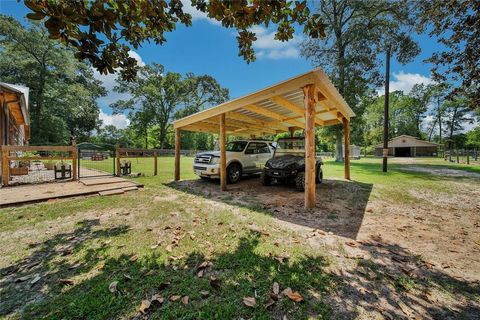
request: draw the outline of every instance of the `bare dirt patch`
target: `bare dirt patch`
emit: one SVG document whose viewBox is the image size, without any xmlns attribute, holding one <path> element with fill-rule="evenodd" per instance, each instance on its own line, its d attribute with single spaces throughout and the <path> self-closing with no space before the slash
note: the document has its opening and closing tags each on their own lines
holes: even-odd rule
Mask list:
<svg viewBox="0 0 480 320">
<path fill-rule="evenodd" d="M 458 191 L 441 194 L 433 191 L 412 188 L 409 196 L 419 200 L 399 203 L 379 197 L 371 184 L 338 180 L 325 180 L 317 189 L 317 208 L 310 210 L 303 209 L 304 193 L 295 191 L 294 186 L 261 186 L 259 179 L 245 179 L 238 184 L 229 186 L 229 193 L 220 192 L 218 182 L 196 180 L 182 181 L 175 184 L 175 188 L 185 190 L 215 201 L 242 206 L 273 216 L 282 227 L 300 232 L 312 248 L 327 246 L 329 251 L 336 256 L 337 272 L 343 286 L 328 298 L 335 307 L 338 318 L 397 318 L 455 319 L 460 316 L 470 319 L 476 319 L 480 308 L 480 205 L 476 199 L 480 199 L 480 191 L 475 183 L 461 182 L 448 185 Z"/>
<path fill-rule="evenodd" d="M 409 167 L 404 167 L 400 170 L 403 171 L 410 171 L 414 172 L 427 173 L 440 176 L 457 177 L 461 177 L 480 178 L 480 174 L 475 172 L 471 172 L 463 170 L 452 169 L 448 168 L 425 167 L 415 166 L 407 166 Z"/>
</svg>

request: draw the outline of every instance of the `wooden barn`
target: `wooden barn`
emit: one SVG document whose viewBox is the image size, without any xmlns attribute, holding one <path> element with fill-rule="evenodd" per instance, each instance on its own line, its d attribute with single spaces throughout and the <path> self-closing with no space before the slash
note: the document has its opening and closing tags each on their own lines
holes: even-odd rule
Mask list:
<svg viewBox="0 0 480 320">
<path fill-rule="evenodd" d="M 0 145 L 27 145 L 30 138 L 30 124 L 28 102 L 29 88 L 0 82 Z"/>
<path fill-rule="evenodd" d="M 438 150 L 439 144 L 419 139 L 415 137 L 407 135 L 401 135 L 396 137 L 389 140 L 388 145 L 389 149 L 388 156 L 401 157 L 430 157 L 438 155 Z M 375 147 L 375 156 L 382 156 L 383 144 L 380 144 Z"/>
</svg>

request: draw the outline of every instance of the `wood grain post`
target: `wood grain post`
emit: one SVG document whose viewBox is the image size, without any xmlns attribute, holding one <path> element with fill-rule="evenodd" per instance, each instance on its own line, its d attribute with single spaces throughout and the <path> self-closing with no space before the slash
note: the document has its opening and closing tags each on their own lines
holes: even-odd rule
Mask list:
<svg viewBox="0 0 480 320">
<path fill-rule="evenodd" d="M 115 147 L 115 153 L 116 169 L 116 176 L 120 177 L 119 176 L 121 175 L 121 171 L 120 164 L 121 163 L 120 158 L 120 146 L 117 144 Z"/>
<path fill-rule="evenodd" d="M 181 129 L 177 128 L 175 130 L 175 166 L 174 179 L 175 181 L 179 181 L 180 179 L 180 152 L 181 144 L 180 140 L 181 138 L 180 134 L 180 130 Z"/>
<path fill-rule="evenodd" d="M 154 151 L 154 175 L 155 177 L 158 173 L 158 160 L 157 151 Z"/>
<path fill-rule="evenodd" d="M 74 181 L 78 179 L 78 174 L 77 170 L 78 168 L 77 164 L 78 158 L 78 149 L 75 140 L 73 140 L 72 143 L 72 148 L 71 152 L 72 158 L 72 180 Z"/>
<path fill-rule="evenodd" d="M 220 138 L 219 145 L 220 143 L 220 179 L 221 191 L 226 191 L 227 189 L 227 184 L 226 161 L 226 142 L 225 113 L 223 113 L 220 117 L 220 130 L 219 134 Z"/>
<path fill-rule="evenodd" d="M 350 123 L 348 119 L 344 117 L 343 119 L 344 131 L 344 139 L 345 137 L 344 146 L 345 152 L 344 173 L 344 177 L 346 180 L 350 180 Z"/>
<path fill-rule="evenodd" d="M 2 167 L 2 185 L 4 186 L 8 186 L 9 182 L 9 174 L 10 176 L 9 167 L 10 169 L 9 162 L 9 151 L 6 145 L 1 147 Z"/>
<path fill-rule="evenodd" d="M 314 208 L 316 203 L 316 193 L 315 174 L 316 166 L 315 143 L 315 90 L 314 85 L 308 85 L 304 87 L 303 86 L 305 111 L 305 153 L 306 151 L 305 160 L 305 208 Z"/>
</svg>

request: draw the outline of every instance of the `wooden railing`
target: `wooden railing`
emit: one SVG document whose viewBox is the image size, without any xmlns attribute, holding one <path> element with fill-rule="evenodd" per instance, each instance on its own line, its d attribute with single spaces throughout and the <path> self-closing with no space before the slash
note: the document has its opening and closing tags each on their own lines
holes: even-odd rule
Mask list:
<svg viewBox="0 0 480 320">
<path fill-rule="evenodd" d="M 61 161 L 70 160 L 72 161 L 72 179 L 77 180 L 77 163 L 78 153 L 76 144 L 72 144 L 71 146 L 21 146 L 1 145 L 2 186 L 8 186 L 10 179 L 10 161 L 29 161 L 38 160 L 42 161 L 57 160 Z M 40 153 L 45 152 L 49 152 L 68 153 L 68 155 L 46 155 L 24 156 L 18 155 L 19 152 L 36 152 Z"/>
<path fill-rule="evenodd" d="M 154 176 L 158 175 L 158 161 L 159 149 L 145 149 L 129 148 L 125 148 L 115 147 L 116 167 L 116 175 L 119 176 L 121 175 L 121 158 L 127 159 L 130 158 L 139 158 L 154 157 Z"/>
</svg>

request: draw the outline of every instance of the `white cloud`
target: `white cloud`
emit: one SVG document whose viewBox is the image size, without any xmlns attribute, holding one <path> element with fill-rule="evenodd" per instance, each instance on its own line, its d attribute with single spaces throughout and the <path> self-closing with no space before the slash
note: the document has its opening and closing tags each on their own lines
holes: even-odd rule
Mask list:
<svg viewBox="0 0 480 320">
<path fill-rule="evenodd" d="M 121 93 L 114 92 L 113 89 L 116 84 L 116 80 L 118 76 L 118 72 L 114 74 L 106 74 L 108 75 L 101 74 L 94 68 L 94 78 L 101 81 L 103 85 L 107 91 L 107 95 L 96 100 L 101 106 L 105 106 L 107 107 L 118 100 L 124 100 L 129 98 L 130 96 L 129 94 Z M 137 52 L 131 50 L 129 52 L 129 56 L 136 59 L 139 66 L 145 66 L 145 63 Z"/>
<path fill-rule="evenodd" d="M 100 115 L 99 116 L 100 120 L 102 120 L 102 128 L 108 125 L 113 125 L 119 129 L 124 129 L 129 126 L 130 122 L 130 120 L 123 114 L 117 114 L 111 115 L 107 114 L 102 111 L 100 111 Z"/>
<path fill-rule="evenodd" d="M 252 46 L 257 50 L 256 54 L 257 58 L 262 59 L 293 59 L 298 58 L 300 54 L 298 47 L 302 37 L 294 35 L 293 39 L 283 42 L 275 39 L 275 31 L 270 31 L 260 26 L 255 26 L 249 30 L 256 34 L 257 39 Z"/>
<path fill-rule="evenodd" d="M 423 83 L 425 85 L 433 83 L 432 79 L 417 73 L 406 73 L 403 71 L 399 71 L 401 72 L 391 74 L 393 79 L 390 80 L 390 85 L 389 92 L 398 91 L 396 90 L 402 91 L 407 95 L 411 90 L 414 85 Z M 380 95 L 384 95 L 384 88 L 378 88 L 376 92 Z"/>
</svg>

